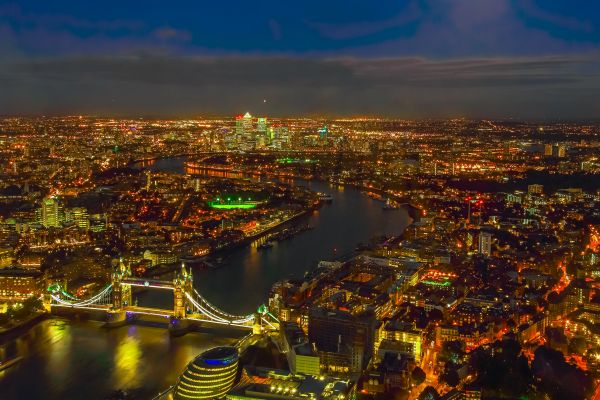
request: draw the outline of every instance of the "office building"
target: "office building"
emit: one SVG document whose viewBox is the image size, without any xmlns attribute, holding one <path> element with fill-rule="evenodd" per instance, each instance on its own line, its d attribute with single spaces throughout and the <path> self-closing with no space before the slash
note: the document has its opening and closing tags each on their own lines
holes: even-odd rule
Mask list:
<svg viewBox="0 0 600 400">
<path fill-rule="evenodd" d="M 19 268 L 5 268 L 0 270 L 0 301 L 11 302 L 21 301 L 35 295 L 39 295 L 44 283 L 43 275 L 40 271 L 32 270 L 27 270 Z"/>
<path fill-rule="evenodd" d="M 280 326 L 281 332 L 281 336 L 283 340 L 283 349 L 287 358 L 290 371 L 294 374 L 299 373 L 318 376 L 320 373 L 320 361 L 318 355 L 309 342 L 304 332 L 297 323 L 282 323 Z"/>
<path fill-rule="evenodd" d="M 40 209 L 40 221 L 44 227 L 60 227 L 63 220 L 63 213 L 62 206 L 58 198 L 53 196 L 43 199 Z"/>
<path fill-rule="evenodd" d="M 530 184 L 532 185 L 528 185 L 528 194 L 543 194 L 543 185 L 539 184 Z"/>
<path fill-rule="evenodd" d="M 483 231 L 482 230 L 479 234 L 479 241 L 478 252 L 483 255 L 487 256 L 491 256 L 491 251 L 492 237 L 491 233 Z"/>
<path fill-rule="evenodd" d="M 202 353 L 189 363 L 176 385 L 174 391 L 174 397 L 177 400 L 196 399 L 216 399 L 224 397 L 227 392 L 232 388 L 236 378 L 238 370 L 238 352 L 235 347 L 224 346 L 213 348 Z"/>
<path fill-rule="evenodd" d="M 72 223 L 79 228 L 87 230 L 90 226 L 90 221 L 86 207 L 74 207 L 66 210 L 65 215 L 65 222 Z"/>
<path fill-rule="evenodd" d="M 320 357 L 321 369 L 331 372 L 358 372 L 367 365 L 372 353 L 376 321 L 374 314 L 370 313 L 355 315 L 348 312 L 337 310 L 330 310 L 314 306 L 309 312 L 308 336 L 310 343 L 315 344 Z"/>
</svg>

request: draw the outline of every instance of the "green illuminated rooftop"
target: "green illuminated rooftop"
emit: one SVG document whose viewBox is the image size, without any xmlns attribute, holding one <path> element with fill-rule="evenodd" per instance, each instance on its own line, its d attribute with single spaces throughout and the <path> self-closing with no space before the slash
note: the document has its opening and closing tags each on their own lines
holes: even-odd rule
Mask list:
<svg viewBox="0 0 600 400">
<path fill-rule="evenodd" d="M 280 158 L 276 160 L 278 163 L 283 164 L 304 163 L 313 163 L 317 162 L 315 160 L 307 159 L 302 159 L 286 157 L 287 158 Z"/>
<path fill-rule="evenodd" d="M 224 204 L 216 202 L 209 202 L 209 206 L 212 208 L 219 209 L 251 209 L 256 207 L 258 205 L 255 203 L 238 203 Z"/>
</svg>

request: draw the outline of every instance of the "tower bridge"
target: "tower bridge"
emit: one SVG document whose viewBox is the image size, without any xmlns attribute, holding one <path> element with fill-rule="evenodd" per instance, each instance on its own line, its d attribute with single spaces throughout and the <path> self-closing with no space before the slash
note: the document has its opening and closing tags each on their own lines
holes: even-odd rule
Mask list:
<svg viewBox="0 0 600 400">
<path fill-rule="evenodd" d="M 203 297 L 193 286 L 193 274 L 183 264 L 173 280 L 161 280 L 140 278 L 132 276 L 130 268 L 121 261 L 119 265 L 111 275 L 111 283 L 107 285 L 97 293 L 85 299 L 79 299 L 70 294 L 58 285 L 50 285 L 44 300 L 51 312 L 63 312 L 67 310 L 86 311 L 102 311 L 106 313 L 108 325 L 115 325 L 133 320 L 139 316 L 155 316 L 168 318 L 170 329 L 184 329 L 192 323 L 223 325 L 245 329 L 249 329 L 258 334 L 266 330 L 274 330 L 278 328 L 278 321 L 263 304 L 256 312 L 248 315 L 233 315 L 221 310 Z M 174 300 L 172 309 L 141 307 L 132 302 L 132 287 L 172 291 Z"/>
</svg>

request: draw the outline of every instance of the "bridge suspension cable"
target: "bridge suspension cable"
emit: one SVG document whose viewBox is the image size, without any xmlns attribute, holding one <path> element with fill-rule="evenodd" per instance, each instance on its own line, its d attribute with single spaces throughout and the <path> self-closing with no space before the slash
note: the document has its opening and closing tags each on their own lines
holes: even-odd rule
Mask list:
<svg viewBox="0 0 600 400">
<path fill-rule="evenodd" d="M 253 321 L 255 317 L 253 313 L 245 316 L 237 316 L 223 312 L 219 309 L 211 304 L 194 289 L 195 296 L 189 293 L 186 293 L 186 297 L 195 308 L 198 311 L 209 319 L 217 322 L 238 325 L 248 324 L 246 323 Z"/>
<path fill-rule="evenodd" d="M 221 310 L 215 306 L 214 306 L 195 289 L 193 289 L 195 296 L 204 304 L 211 310 L 218 315 L 220 315 L 228 319 L 243 319 L 254 316 L 252 314 L 245 316 L 233 315 L 228 313 Z"/>
<path fill-rule="evenodd" d="M 51 295 L 52 300 L 60 305 L 74 307 L 84 307 L 92 305 L 107 305 L 111 304 L 111 300 L 112 284 L 110 284 L 101 291 L 92 297 L 81 301 L 73 301 L 63 300 L 55 291 Z M 73 298 L 70 295 L 69 298 Z"/>
</svg>

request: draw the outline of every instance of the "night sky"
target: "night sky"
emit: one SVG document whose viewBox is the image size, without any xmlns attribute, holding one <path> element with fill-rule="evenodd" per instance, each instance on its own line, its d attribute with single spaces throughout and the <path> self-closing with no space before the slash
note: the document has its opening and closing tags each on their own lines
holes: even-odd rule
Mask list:
<svg viewBox="0 0 600 400">
<path fill-rule="evenodd" d="M 119 116 L 181 116 L 232 115 L 247 111 L 262 116 L 334 116 L 375 115 L 399 117 L 462 117 L 536 119 L 600 119 L 600 2 L 593 0 L 419 0 L 339 1 L 335 0 L 269 1 L 128 1 L 0 0 L 0 115 L 33 114 L 85 114 Z"/>
</svg>

